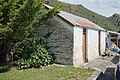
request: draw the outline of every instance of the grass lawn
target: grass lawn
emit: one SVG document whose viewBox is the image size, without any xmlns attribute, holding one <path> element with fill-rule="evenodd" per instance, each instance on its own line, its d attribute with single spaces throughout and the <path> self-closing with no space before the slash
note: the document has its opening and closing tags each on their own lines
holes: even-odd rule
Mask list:
<svg viewBox="0 0 120 80">
<path fill-rule="evenodd" d="M 0 80 L 87 80 L 87 78 L 91 76 L 91 73 L 95 70 L 91 69 L 79 68 L 72 67 L 68 67 L 52 66 L 46 66 L 46 67 L 35 69 L 37 68 L 27 69 L 22 70 L 18 70 L 15 68 L 5 69 L 4 71 L 6 70 L 6 72 L 2 72 L 1 71 L 0 69 Z"/>
</svg>

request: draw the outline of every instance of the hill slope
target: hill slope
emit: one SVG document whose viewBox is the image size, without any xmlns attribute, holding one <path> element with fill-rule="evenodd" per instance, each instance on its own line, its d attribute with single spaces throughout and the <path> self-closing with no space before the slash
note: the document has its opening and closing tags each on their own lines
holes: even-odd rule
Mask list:
<svg viewBox="0 0 120 80">
<path fill-rule="evenodd" d="M 116 26 L 116 27 L 120 28 L 120 14 L 116 14 L 116 12 L 114 15 L 108 18 L 110 20 L 108 21 L 112 21 L 110 22 Z M 119 29 L 119 31 L 120 31 L 120 30 Z"/>
<path fill-rule="evenodd" d="M 86 18 L 100 26 L 108 30 L 116 31 L 120 31 L 120 15 L 119 17 L 117 16 L 116 15 L 116 14 L 108 18 L 104 16 L 100 15 L 85 8 L 84 6 L 80 5 L 69 4 L 61 2 L 60 2 L 57 0 L 44 0 L 45 3 L 49 5 L 54 6 L 57 4 L 62 6 L 62 10 L 69 12 L 82 17 Z M 119 20 L 119 25 L 118 23 Z"/>
</svg>

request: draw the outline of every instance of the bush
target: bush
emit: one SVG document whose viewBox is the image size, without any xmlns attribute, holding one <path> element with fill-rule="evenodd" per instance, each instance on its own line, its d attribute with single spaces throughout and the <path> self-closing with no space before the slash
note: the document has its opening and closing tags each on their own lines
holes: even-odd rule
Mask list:
<svg viewBox="0 0 120 80">
<path fill-rule="evenodd" d="M 16 66 L 20 69 L 30 68 L 32 67 L 37 68 L 43 66 L 45 66 L 52 63 L 54 60 L 53 56 L 49 54 L 49 53 L 46 48 L 48 47 L 44 44 L 46 44 L 46 40 L 45 42 L 44 38 L 29 38 L 23 41 L 22 42 L 19 46 L 20 46 L 17 51 L 16 56 L 15 54 L 16 63 L 15 61 Z"/>
<path fill-rule="evenodd" d="M 0 68 L 0 73 L 4 73 L 10 70 L 10 67 L 5 65 L 1 65 Z"/>
<path fill-rule="evenodd" d="M 30 56 L 32 56 L 28 54 L 36 53 L 38 52 L 36 47 L 38 47 L 37 43 L 34 44 L 30 43 L 31 40 L 29 39 L 30 40 L 25 39 L 28 38 L 37 34 L 35 33 L 38 32 L 38 28 L 42 27 L 41 26 L 41 25 L 45 25 L 45 22 L 51 18 L 56 14 L 57 10 L 58 7 L 53 8 L 46 11 L 44 11 L 45 7 L 43 1 L 44 0 L 0 0 L 0 47 L 3 47 L 3 49 L 2 49 L 4 54 L 12 53 L 16 53 L 16 49 L 15 48 L 18 43 L 23 43 L 25 44 L 21 45 L 21 51 L 19 47 L 19 51 L 23 52 L 22 53 L 25 57 L 25 59 L 27 55 L 29 59 Z M 16 56 L 20 59 L 21 54 L 20 54 Z M 31 47 L 35 45 L 35 47 L 33 48 Z M 34 39 L 33 38 L 33 43 L 34 43 Z M 40 48 L 44 48 L 43 46 Z M 32 50 L 35 49 L 36 51 Z M 8 62 L 7 60 L 6 63 Z M 6 55 L 5 56 L 6 58 Z"/>
</svg>

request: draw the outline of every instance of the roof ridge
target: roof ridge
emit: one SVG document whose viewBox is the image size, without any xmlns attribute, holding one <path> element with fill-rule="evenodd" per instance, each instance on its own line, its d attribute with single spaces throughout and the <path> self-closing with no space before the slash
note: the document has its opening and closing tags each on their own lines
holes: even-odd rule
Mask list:
<svg viewBox="0 0 120 80">
<path fill-rule="evenodd" d="M 58 16 L 59 16 L 63 19 L 68 22 L 74 26 L 83 26 L 89 28 L 93 28 L 101 30 L 105 30 L 105 29 L 99 26 L 93 22 L 87 19 L 76 15 L 62 10 L 61 11 L 60 10 L 58 14 L 57 12 Z M 45 7 L 49 9 L 54 8 L 46 4 L 44 4 Z"/>
</svg>

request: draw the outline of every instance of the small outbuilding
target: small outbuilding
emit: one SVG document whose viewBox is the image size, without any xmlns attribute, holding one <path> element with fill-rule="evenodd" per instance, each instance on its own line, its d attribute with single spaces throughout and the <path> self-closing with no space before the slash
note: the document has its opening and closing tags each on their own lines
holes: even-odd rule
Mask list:
<svg viewBox="0 0 120 80">
<path fill-rule="evenodd" d="M 46 26 L 46 25 L 40 28 L 40 34 L 44 34 L 51 33 L 50 37 L 47 39 L 49 47 L 50 47 L 49 50 L 50 53 L 55 55 L 56 58 L 55 61 L 57 63 L 68 65 L 79 66 L 84 63 L 87 62 L 91 61 L 99 57 L 100 55 L 100 53 L 104 52 L 106 49 L 106 43 L 107 31 L 94 23 L 90 21 L 89 20 L 75 15 L 64 11 L 59 11 L 59 14 L 58 12 L 56 17 L 55 15 L 54 18 L 49 21 L 49 25 Z M 46 9 L 53 8 L 45 4 Z"/>
</svg>

